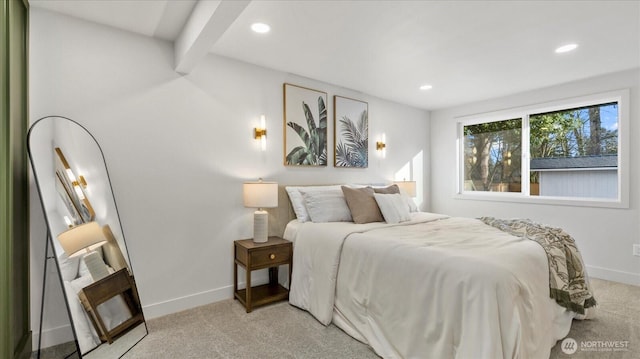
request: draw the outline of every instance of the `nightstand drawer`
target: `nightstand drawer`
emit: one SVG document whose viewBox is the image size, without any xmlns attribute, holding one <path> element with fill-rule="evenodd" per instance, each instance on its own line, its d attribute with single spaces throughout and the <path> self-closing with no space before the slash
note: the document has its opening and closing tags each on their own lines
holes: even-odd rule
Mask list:
<svg viewBox="0 0 640 359">
<path fill-rule="evenodd" d="M 281 246 L 279 247 L 274 247 L 257 250 L 250 252 L 251 260 L 251 264 L 252 268 L 261 267 L 261 266 L 283 264 L 289 263 L 291 254 L 291 246 Z"/>
</svg>

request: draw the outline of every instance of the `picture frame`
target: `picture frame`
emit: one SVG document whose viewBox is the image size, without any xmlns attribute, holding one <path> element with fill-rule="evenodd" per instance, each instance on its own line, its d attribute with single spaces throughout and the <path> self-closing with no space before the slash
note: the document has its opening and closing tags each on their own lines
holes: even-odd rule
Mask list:
<svg viewBox="0 0 640 359">
<path fill-rule="evenodd" d="M 76 224 L 92 221 L 95 217 L 95 212 L 83 189 L 84 181 L 79 181 L 77 176 L 73 172 L 65 156 L 59 147 L 54 147 L 55 157 L 55 173 L 57 178 L 65 191 L 59 190 L 58 191 L 71 215 L 74 216 L 74 214 L 67 202 L 67 199 L 63 197 L 65 192 L 79 216 L 79 220 Z"/>
<path fill-rule="evenodd" d="M 346 97 L 335 95 L 333 107 L 334 111 L 334 166 L 348 168 L 367 168 L 368 166 L 368 103 L 366 102 Z"/>
<path fill-rule="evenodd" d="M 305 87 L 284 83 L 283 88 L 284 110 L 284 166 L 326 166 L 328 157 L 327 140 L 327 93 Z"/>
</svg>

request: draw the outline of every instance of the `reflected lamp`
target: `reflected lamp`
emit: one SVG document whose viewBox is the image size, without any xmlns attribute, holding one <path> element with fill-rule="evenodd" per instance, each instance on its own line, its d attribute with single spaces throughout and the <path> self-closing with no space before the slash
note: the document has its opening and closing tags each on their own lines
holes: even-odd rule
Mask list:
<svg viewBox="0 0 640 359">
<path fill-rule="evenodd" d="M 266 208 L 273 208 L 278 206 L 278 199 L 277 182 L 265 182 L 261 179 L 257 182 L 245 182 L 243 185 L 243 196 L 244 206 L 250 208 L 258 208 L 254 213 L 253 241 L 257 243 L 263 243 L 268 241 L 268 212 L 263 209 Z"/>
<path fill-rule="evenodd" d="M 74 257 L 83 254 L 87 254 L 103 245 L 107 243 L 107 239 L 104 234 L 98 222 L 92 221 L 74 227 L 58 235 L 58 239 L 64 251 L 70 257 Z"/>
</svg>

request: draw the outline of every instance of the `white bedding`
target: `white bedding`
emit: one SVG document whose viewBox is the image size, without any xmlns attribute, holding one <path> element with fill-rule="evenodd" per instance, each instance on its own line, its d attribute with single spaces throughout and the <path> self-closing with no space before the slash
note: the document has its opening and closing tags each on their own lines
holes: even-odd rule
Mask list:
<svg viewBox="0 0 640 359">
<path fill-rule="evenodd" d="M 514 237 L 474 219 L 454 218 L 428 213 L 414 213 L 411 221 L 393 225 L 374 223 L 359 225 L 351 223 L 301 223 L 286 229 L 285 238 L 294 241 L 294 262 L 290 296 L 290 303 L 308 311 L 325 325 L 333 322 L 355 338 L 369 344 L 379 355 L 388 358 L 546 358 L 556 341 L 567 334 L 574 314 L 557 305 L 549 296 L 548 267 L 544 250 L 535 242 Z"/>
</svg>

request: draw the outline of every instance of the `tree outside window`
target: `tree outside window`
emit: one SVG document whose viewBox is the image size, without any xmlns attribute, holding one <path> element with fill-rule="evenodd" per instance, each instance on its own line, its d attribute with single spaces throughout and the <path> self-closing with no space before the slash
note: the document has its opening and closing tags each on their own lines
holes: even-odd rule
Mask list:
<svg viewBox="0 0 640 359">
<path fill-rule="evenodd" d="M 512 119 L 510 120 L 477 124 L 464 127 L 465 161 L 465 190 L 478 191 L 520 192 L 522 133 L 522 119 Z"/>
<path fill-rule="evenodd" d="M 545 195 L 562 196 L 607 197 L 617 193 L 617 175 L 618 135 L 618 102 L 607 103 L 542 113 L 532 113 L 525 117 L 493 122 L 486 122 L 463 126 L 464 144 L 464 191 L 521 192 L 523 170 L 529 172 L 523 177 L 529 181 L 529 195 Z M 523 141 L 528 141 L 530 162 L 525 167 L 521 162 Z M 598 186 L 616 186 L 606 192 L 610 195 L 599 194 Z M 526 125 L 529 130 L 529 139 L 522 139 L 522 133 Z M 540 180 L 544 174 L 546 179 L 543 185 Z M 582 188 L 580 193 L 572 188 Z"/>
</svg>

